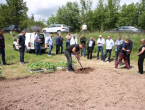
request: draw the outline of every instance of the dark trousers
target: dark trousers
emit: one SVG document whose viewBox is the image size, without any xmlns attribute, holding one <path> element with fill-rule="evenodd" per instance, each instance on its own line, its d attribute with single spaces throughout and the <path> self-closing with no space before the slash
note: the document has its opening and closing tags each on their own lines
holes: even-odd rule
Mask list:
<svg viewBox="0 0 145 110">
<path fill-rule="evenodd" d="M 92 55 L 93 49 L 92 47 L 88 47 L 87 50 L 87 57 L 88 59 L 92 59 Z"/>
<path fill-rule="evenodd" d="M 143 66 L 144 58 L 139 58 L 138 61 L 138 68 L 140 73 L 143 74 Z"/>
<path fill-rule="evenodd" d="M 24 56 L 25 48 L 19 48 L 20 56 L 20 62 L 24 62 Z"/>
<path fill-rule="evenodd" d="M 41 47 L 39 42 L 35 42 L 35 54 L 37 55 L 39 49 L 39 55 L 41 55 Z"/>
<path fill-rule="evenodd" d="M 59 54 L 60 49 L 60 45 L 56 45 L 56 54 Z"/>
<path fill-rule="evenodd" d="M 63 52 L 63 44 L 60 45 L 61 49 L 61 55 Z"/>
<path fill-rule="evenodd" d="M 71 53 L 69 53 L 69 52 L 65 50 L 65 52 L 64 52 L 67 59 L 68 65 L 68 71 L 73 70 L 72 64 L 72 60 Z"/>
<path fill-rule="evenodd" d="M 110 61 L 110 60 L 112 49 L 106 49 L 104 57 L 104 61 L 105 61 L 108 51 L 109 53 L 108 61 Z"/>
<path fill-rule="evenodd" d="M 70 46 L 70 41 L 66 41 L 66 47 Z"/>
<path fill-rule="evenodd" d="M 119 53 L 119 51 L 115 51 L 115 58 L 116 56 L 115 61 L 115 65 L 117 63 L 120 51 Z M 122 62 L 122 60 L 120 63 L 121 66 Z"/>
<path fill-rule="evenodd" d="M 80 35 L 81 35 L 83 31 L 85 35 L 86 34 L 86 30 L 81 30 Z"/>
<path fill-rule="evenodd" d="M 125 55 L 122 53 L 119 54 L 119 59 L 116 64 L 115 67 L 116 69 L 118 65 L 122 60 L 123 58 L 126 65 L 126 68 L 129 69 L 130 69 L 130 67 L 128 63 L 127 55 Z"/>
<path fill-rule="evenodd" d="M 99 59 L 99 53 L 101 50 L 101 60 L 103 60 L 103 46 L 98 46 L 97 55 L 97 59 Z"/>
<path fill-rule="evenodd" d="M 130 54 L 127 54 L 127 56 L 129 67 L 130 65 Z"/>
<path fill-rule="evenodd" d="M 5 57 L 5 49 L 4 48 L 0 48 L 0 54 L 2 54 L 2 60 L 3 64 L 6 64 Z"/>
</svg>

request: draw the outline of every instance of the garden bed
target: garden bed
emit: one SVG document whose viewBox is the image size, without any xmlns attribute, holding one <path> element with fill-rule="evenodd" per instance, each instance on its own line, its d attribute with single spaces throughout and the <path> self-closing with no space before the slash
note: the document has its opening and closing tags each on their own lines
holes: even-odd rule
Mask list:
<svg viewBox="0 0 145 110">
<path fill-rule="evenodd" d="M 83 68 L 76 69 L 74 72 L 74 73 L 81 74 L 87 74 L 93 71 L 95 69 L 90 67 L 84 67 L 86 68 L 81 69 Z"/>
</svg>

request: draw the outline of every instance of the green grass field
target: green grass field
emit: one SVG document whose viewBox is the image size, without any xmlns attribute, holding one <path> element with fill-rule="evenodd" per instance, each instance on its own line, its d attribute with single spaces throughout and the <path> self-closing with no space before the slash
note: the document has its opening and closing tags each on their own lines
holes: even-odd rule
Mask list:
<svg viewBox="0 0 145 110">
<path fill-rule="evenodd" d="M 66 59 L 64 55 L 55 55 L 55 45 L 52 53 L 53 55 L 50 57 L 47 56 L 48 49 L 47 51 L 40 56 L 39 55 L 37 56 L 33 53 L 26 53 L 25 56 L 25 60 L 26 64 L 25 65 L 21 65 L 19 62 L 20 60 L 19 55 L 19 51 L 14 51 L 13 48 L 13 40 L 18 37 L 17 36 L 18 34 L 13 38 L 10 34 L 6 33 L 4 34 L 5 38 L 6 48 L 5 47 L 6 55 L 6 62 L 11 65 L 1 67 L 3 71 L 5 74 L 5 76 L 7 79 L 12 78 L 24 77 L 25 76 L 30 75 L 32 74 L 28 72 L 27 67 L 27 66 L 29 63 L 41 61 L 42 62 L 51 62 L 66 61 Z M 128 34 L 133 42 L 133 50 L 131 54 L 131 60 L 137 61 L 138 57 L 137 56 L 138 50 L 141 45 L 140 40 L 144 38 L 145 38 L 144 35 L 138 35 Z M 99 35 L 103 35 L 103 38 L 106 39 L 108 35 L 111 35 L 114 42 L 117 40 L 119 34 L 115 33 L 103 33 L 96 32 L 92 33 L 88 33 L 84 36 L 87 38 L 87 41 L 92 35 L 96 41 L 97 40 Z M 93 57 L 94 55 L 96 58 L 97 44 L 94 49 Z M 115 46 L 113 48 L 112 55 L 113 59 L 115 56 Z M 122 39 L 125 40 L 125 38 L 126 34 L 120 34 L 122 35 Z M 63 37 L 65 38 L 66 34 L 62 34 Z M 78 40 L 79 43 L 81 37 L 79 37 Z M 65 41 L 64 39 L 64 50 L 65 48 Z M 0 57 L 0 62 L 2 62 L 2 60 Z M 54 34 L 53 36 L 55 37 L 56 35 Z M 105 46 L 104 48 L 104 53 L 105 51 Z M 39 74 L 38 72 L 37 74 Z"/>
</svg>

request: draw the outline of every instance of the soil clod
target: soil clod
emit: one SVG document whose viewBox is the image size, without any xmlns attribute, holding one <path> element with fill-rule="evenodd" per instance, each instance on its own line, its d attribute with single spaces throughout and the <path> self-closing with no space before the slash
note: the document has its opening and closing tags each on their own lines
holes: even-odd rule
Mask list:
<svg viewBox="0 0 145 110">
<path fill-rule="evenodd" d="M 93 71 L 94 69 L 95 68 L 86 67 L 84 68 L 77 69 L 73 72 L 79 74 L 88 74 L 88 73 Z"/>
</svg>

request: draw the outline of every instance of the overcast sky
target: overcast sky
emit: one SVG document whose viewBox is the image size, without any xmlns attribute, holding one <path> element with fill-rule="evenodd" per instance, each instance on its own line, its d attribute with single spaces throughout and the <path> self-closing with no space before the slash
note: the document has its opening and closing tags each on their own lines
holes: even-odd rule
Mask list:
<svg viewBox="0 0 145 110">
<path fill-rule="evenodd" d="M 55 15 L 59 7 L 62 7 L 60 6 L 64 5 L 69 1 L 77 1 L 79 4 L 79 0 L 23 0 L 27 2 L 27 7 L 29 8 L 28 13 L 29 18 L 31 15 L 31 14 L 35 14 L 34 15 L 35 20 L 39 20 L 40 18 L 43 19 L 43 17 L 46 21 L 51 15 L 52 14 L 54 14 Z M 120 4 L 122 5 L 126 3 L 127 4 L 133 3 L 133 2 L 135 3 L 141 1 L 139 0 L 121 0 Z M 92 10 L 93 8 L 94 10 L 98 2 L 98 0 L 92 0 L 93 2 Z M 0 3 L 6 3 L 6 0 L 0 0 Z"/>
</svg>

